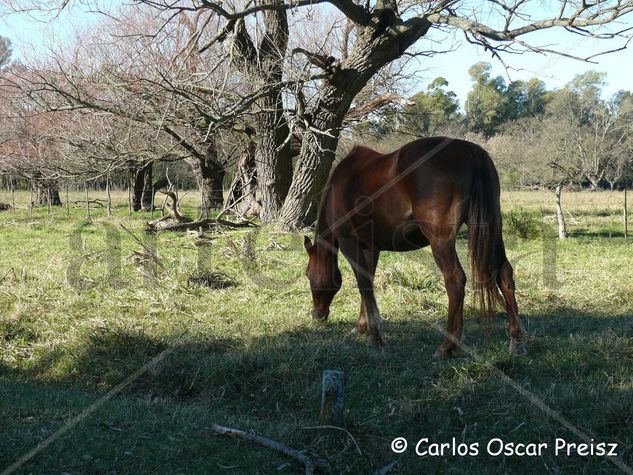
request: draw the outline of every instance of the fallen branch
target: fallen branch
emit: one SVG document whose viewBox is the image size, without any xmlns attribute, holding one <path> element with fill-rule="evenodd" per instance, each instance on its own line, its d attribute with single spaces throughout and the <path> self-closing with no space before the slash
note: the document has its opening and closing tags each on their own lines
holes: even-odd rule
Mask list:
<svg viewBox="0 0 633 475">
<path fill-rule="evenodd" d="M 305 471 L 306 475 L 312 475 L 316 468 L 327 470 L 328 466 L 327 461 L 316 458 L 311 458 L 302 451 L 298 451 L 280 443 L 272 440 L 252 433 L 248 433 L 240 430 L 221 426 L 213 423 L 212 430 L 216 433 L 234 438 L 248 441 L 258 445 L 278 451 L 301 462 L 305 467 Z"/>
<path fill-rule="evenodd" d="M 74 201 L 75 206 L 76 205 L 83 204 L 94 204 L 103 207 L 105 207 L 105 204 L 101 201 L 103 200 L 96 199 L 92 199 L 94 200 L 80 200 Z"/>
<path fill-rule="evenodd" d="M 169 223 L 165 221 L 156 221 L 148 223 L 147 230 L 151 232 L 156 231 L 186 231 L 203 229 L 207 229 L 216 226 L 220 226 L 232 228 L 257 227 L 257 225 L 251 221 L 244 220 L 246 221 L 235 222 L 216 218 L 217 219 L 200 219 L 195 221 L 183 222 L 177 222 Z"/>
</svg>

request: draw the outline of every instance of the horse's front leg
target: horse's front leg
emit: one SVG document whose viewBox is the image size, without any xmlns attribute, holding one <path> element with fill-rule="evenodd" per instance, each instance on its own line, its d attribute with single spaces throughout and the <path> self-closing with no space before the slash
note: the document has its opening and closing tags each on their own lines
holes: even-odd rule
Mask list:
<svg viewBox="0 0 633 475">
<path fill-rule="evenodd" d="M 366 310 L 364 304 L 361 299 L 360 310 L 358 320 L 356 325 L 350 332 L 351 335 L 366 334 L 368 330 L 367 323 L 367 315 Z"/>
<path fill-rule="evenodd" d="M 354 334 L 361 333 L 359 334 L 368 333 L 370 343 L 375 346 L 381 346 L 385 344 L 382 338 L 382 321 L 375 298 L 373 285 L 374 277 L 379 255 L 379 252 L 370 251 L 361 249 L 353 241 L 341 241 L 341 250 L 352 267 L 354 271 L 361 298 L 361 308 L 356 328 L 351 332 Z"/>
</svg>

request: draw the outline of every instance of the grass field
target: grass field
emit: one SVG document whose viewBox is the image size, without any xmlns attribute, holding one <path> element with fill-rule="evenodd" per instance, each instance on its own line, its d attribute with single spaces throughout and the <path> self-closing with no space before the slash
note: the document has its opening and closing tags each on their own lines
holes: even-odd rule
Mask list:
<svg viewBox="0 0 633 475">
<path fill-rule="evenodd" d="M 108 219 L 103 208 L 92 208 L 90 221 L 84 208 L 27 211 L 23 208 L 0 213 L 0 468 L 10 465 L 159 354 L 162 359 L 24 464 L 18 473 L 300 473 L 301 465 L 272 450 L 213 435 L 212 423 L 251 431 L 328 459 L 332 473 L 371 473 L 397 460 L 390 473 L 620 473 L 623 464 L 633 466 L 633 242 L 623 239 L 622 193 L 564 193 L 563 198 L 571 239 L 556 241 L 553 195 L 545 192 L 507 192 L 502 197 L 505 218 L 508 253 L 515 268 L 518 302 L 527 335 L 528 357 L 509 356 L 502 315 L 491 325 L 479 324 L 467 294 L 465 342 L 470 349 L 445 362 L 435 362 L 431 355 L 442 338 L 436 327 L 445 325 L 447 301 L 441 278 L 428 251 L 382 254 L 377 274 L 377 297 L 385 322 L 385 350 L 370 348 L 364 339 L 346 336 L 358 317 L 359 298 L 349 265 L 342 263 L 343 288 L 334 301 L 329 323 L 315 325 L 309 318 L 310 301 L 301 236 L 260 229 L 208 233 L 204 244 L 185 234 L 162 234 L 153 239 L 141 233 L 149 212 L 128 216 L 124 194 L 116 194 L 115 216 Z M 346 431 L 318 427 L 322 370 L 335 369 L 346 371 Z M 578 444 L 579 437 L 573 426 L 598 442 L 618 443 L 618 460 L 598 456 L 556 455 L 552 447 L 556 437 Z M 417 457 L 415 441 L 424 437 L 440 442 L 480 443 L 479 456 Z M 548 442 L 549 448 L 539 457 L 487 456 L 486 443 L 495 436 L 509 442 Z M 409 440 L 409 449 L 401 455 L 391 452 L 391 440 L 399 436 Z M 156 262 L 135 259 L 131 254 L 155 248 Z M 194 216 L 194 193 L 185 202 L 184 213 Z M 466 246 L 460 240 L 459 253 L 466 268 Z M 11 202 L 11 197 L 0 195 L 0 201 Z"/>
</svg>

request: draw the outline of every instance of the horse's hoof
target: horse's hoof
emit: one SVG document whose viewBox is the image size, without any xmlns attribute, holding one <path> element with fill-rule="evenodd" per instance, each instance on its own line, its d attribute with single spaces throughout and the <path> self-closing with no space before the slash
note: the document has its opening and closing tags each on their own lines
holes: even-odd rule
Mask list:
<svg viewBox="0 0 633 475">
<path fill-rule="evenodd" d="M 511 339 L 510 342 L 509 347 L 509 351 L 511 354 L 515 354 L 519 356 L 526 356 L 527 354 L 527 350 L 523 342 L 515 339 Z"/>
<path fill-rule="evenodd" d="M 349 336 L 353 337 L 367 333 L 367 329 L 365 328 L 360 328 L 357 326 L 356 326 L 349 332 Z"/>
</svg>

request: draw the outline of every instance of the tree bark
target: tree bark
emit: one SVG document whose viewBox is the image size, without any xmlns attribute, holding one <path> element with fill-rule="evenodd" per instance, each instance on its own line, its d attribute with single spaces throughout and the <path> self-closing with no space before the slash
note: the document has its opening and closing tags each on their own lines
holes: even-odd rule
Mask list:
<svg viewBox="0 0 633 475">
<path fill-rule="evenodd" d="M 206 216 L 214 209 L 220 209 L 224 201 L 223 190 L 223 183 L 226 172 L 224 165 L 218 160 L 215 142 L 211 140 L 207 145 L 207 149 L 205 155 L 196 155 L 187 157 L 185 160 L 191 168 L 195 177 L 200 191 L 201 203 L 200 207 L 201 213 Z"/>
<path fill-rule="evenodd" d="M 153 162 L 149 162 L 141 169 L 142 181 L 141 208 L 142 211 L 151 211 L 153 204 Z"/>
<path fill-rule="evenodd" d="M 256 138 L 256 155 L 255 160 L 257 172 L 259 195 L 262 204 L 261 217 L 262 222 L 269 223 L 276 220 L 283 202 L 288 192 L 292 175 L 292 156 L 288 139 L 289 131 L 288 123 L 284 112 L 283 93 L 283 69 L 288 43 L 289 30 L 286 9 L 267 10 L 263 13 L 264 19 L 265 33 L 259 45 L 255 44 L 246 29 L 244 21 L 239 21 L 236 25 L 233 46 L 241 71 L 249 80 L 255 90 L 268 90 L 254 105 Z M 283 6 L 283 0 L 273 0 L 269 3 Z"/>
<path fill-rule="evenodd" d="M 230 209 L 238 215 L 260 216 L 262 209 L 261 203 L 257 201 L 256 191 L 257 187 L 257 178 L 255 161 L 256 150 L 256 146 L 254 142 L 249 142 L 246 148 L 239 158 L 234 178 L 230 187 L 228 196 L 225 205 L 225 209 Z"/>
<path fill-rule="evenodd" d="M 279 215 L 278 223 L 281 228 L 288 229 L 294 229 L 312 224 L 315 220 L 321 194 L 326 184 L 334 159 L 344 112 L 337 112 L 338 108 L 334 106 L 333 110 L 324 108 L 318 111 L 314 119 L 314 126 L 323 133 L 306 132 L 303 141 L 293 180 Z"/>
<path fill-rule="evenodd" d="M 57 180 L 45 180 L 35 179 L 33 182 L 33 186 L 35 193 L 35 199 L 33 205 L 36 206 L 62 206 L 62 203 L 59 192 L 59 186 Z"/>
<path fill-rule="evenodd" d="M 132 190 L 132 207 L 133 211 L 147 211 L 151 210 L 152 202 L 152 183 L 153 163 L 150 162 L 139 168 L 130 168 L 129 172 L 130 182 L 130 186 Z"/>
<path fill-rule="evenodd" d="M 558 233 L 559 239 L 565 239 L 567 236 L 566 227 L 563 213 L 561 203 L 562 185 L 557 185 L 555 190 L 556 202 L 556 208 L 558 224 Z"/>
<path fill-rule="evenodd" d="M 274 222 L 277 218 L 283 202 L 288 192 L 292 175 L 292 161 L 289 144 L 285 144 L 280 151 L 279 147 L 285 142 L 289 133 L 289 129 L 283 111 L 281 91 L 274 97 L 266 97 L 259 101 L 263 110 L 272 110 L 276 112 L 266 112 L 257 116 L 257 144 L 255 161 L 257 172 L 259 194 L 262 205 L 261 220 L 265 223 Z"/>
</svg>

